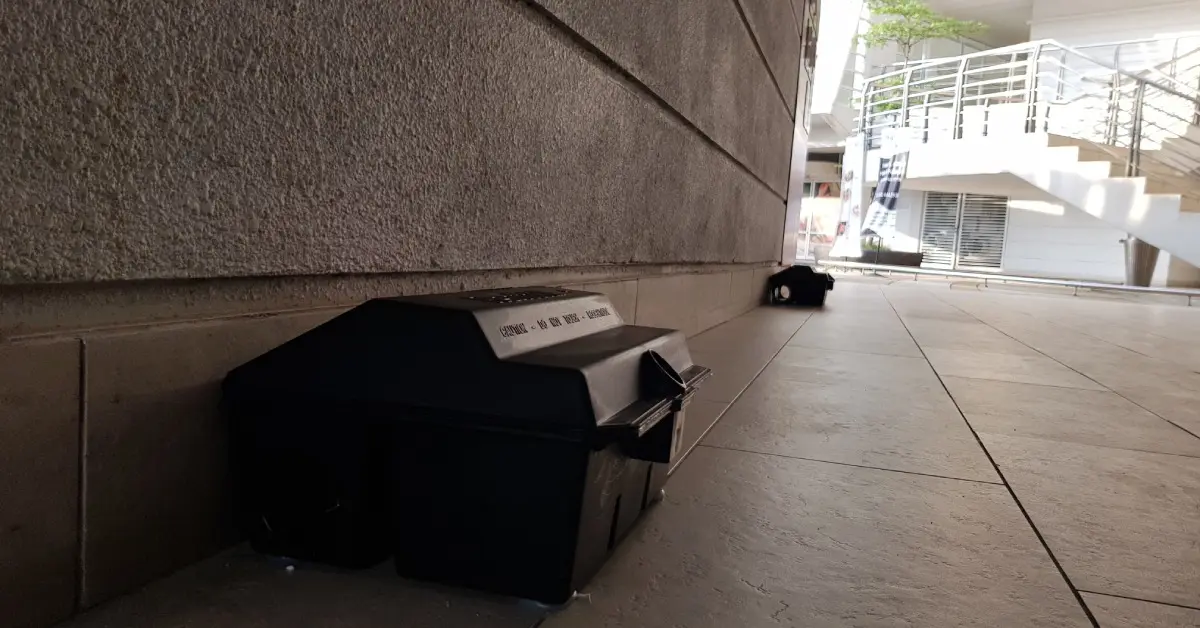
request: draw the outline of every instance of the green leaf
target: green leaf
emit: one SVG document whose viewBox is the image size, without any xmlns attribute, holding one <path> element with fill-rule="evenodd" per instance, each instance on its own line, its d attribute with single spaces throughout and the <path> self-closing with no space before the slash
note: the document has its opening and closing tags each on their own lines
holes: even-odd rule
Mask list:
<svg viewBox="0 0 1200 628">
<path fill-rule="evenodd" d="M 873 24 L 859 37 L 868 47 L 877 48 L 892 44 L 896 44 L 907 61 L 914 47 L 922 42 L 933 39 L 946 39 L 955 40 L 974 35 L 986 30 L 986 25 L 980 22 L 960 20 L 937 13 L 920 0 L 868 0 L 868 5 L 874 16 L 883 19 Z"/>
</svg>

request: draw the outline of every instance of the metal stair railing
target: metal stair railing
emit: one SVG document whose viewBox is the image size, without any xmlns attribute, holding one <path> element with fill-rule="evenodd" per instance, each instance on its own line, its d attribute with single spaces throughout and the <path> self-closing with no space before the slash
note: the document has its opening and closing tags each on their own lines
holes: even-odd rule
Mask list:
<svg viewBox="0 0 1200 628">
<path fill-rule="evenodd" d="M 824 259 L 817 261 L 816 265 L 826 270 L 833 269 L 845 271 L 857 270 L 865 274 L 869 271 L 876 274 L 885 272 L 889 278 L 894 274 L 911 275 L 915 281 L 922 276 L 930 276 L 951 279 L 970 279 L 980 281 L 986 287 L 997 284 L 1025 284 L 1073 288 L 1073 296 L 1079 296 L 1080 289 L 1096 292 L 1121 292 L 1177 296 L 1186 298 L 1187 307 L 1193 306 L 1193 299 L 1200 300 L 1200 290 L 1182 288 L 1121 285 L 1089 281 L 1047 278 L 986 272 L 977 272 L 905 266 L 896 266 Z"/>
<path fill-rule="evenodd" d="M 1194 97 L 1200 97 L 1200 84 L 1196 83 L 1200 75 L 1200 33 L 1192 32 L 1169 38 L 1149 38 L 1076 46 L 1076 49 L 1094 58 L 1102 60 L 1111 67 L 1133 73 L 1154 82 L 1160 83 Z"/>
<path fill-rule="evenodd" d="M 1196 70 L 1200 69 L 1200 32 L 1192 32 L 1169 38 L 1145 38 L 1074 46 L 1075 49 L 1095 59 L 1103 61 L 1108 67 L 1123 70 L 1166 85 L 1193 96 L 1200 96 L 1200 87 L 1194 79 Z M 955 56 L 934 58 L 892 63 L 878 70 L 889 73 L 929 63 L 959 59 Z"/>
<path fill-rule="evenodd" d="M 878 147 L 885 129 L 911 128 L 916 141 L 926 143 L 940 140 L 1017 133 L 1050 133 L 1077 139 L 1081 144 L 1099 149 L 1125 166 L 1125 176 L 1142 176 L 1144 161 L 1160 161 L 1181 174 L 1200 169 L 1200 136 L 1188 133 L 1200 114 L 1200 89 L 1188 91 L 1113 66 L 1053 40 L 1044 40 L 943 59 L 938 59 L 867 79 L 860 99 L 859 128 L 868 149 Z"/>
</svg>

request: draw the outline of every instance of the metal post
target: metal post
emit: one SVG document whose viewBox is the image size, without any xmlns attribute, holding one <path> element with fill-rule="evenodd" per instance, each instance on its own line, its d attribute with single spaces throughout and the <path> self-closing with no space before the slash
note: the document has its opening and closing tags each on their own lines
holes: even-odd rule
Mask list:
<svg viewBox="0 0 1200 628">
<path fill-rule="evenodd" d="M 1174 41 L 1173 46 L 1170 64 L 1170 73 L 1169 75 L 1171 79 L 1177 79 L 1177 70 L 1178 54 L 1180 38 L 1176 38 Z"/>
<path fill-rule="evenodd" d="M 965 77 L 965 72 L 967 68 L 967 59 L 963 58 L 960 62 L 956 82 L 952 105 L 951 130 L 951 139 L 959 139 L 963 137 L 963 132 L 961 120 L 962 114 L 962 101 L 964 89 Z"/>
<path fill-rule="evenodd" d="M 862 90 L 860 94 L 859 130 L 863 138 L 864 146 L 864 151 L 869 144 L 869 107 L 868 103 L 872 81 L 869 79 L 865 79 L 862 85 Z"/>
<path fill-rule="evenodd" d="M 929 98 L 930 94 L 926 93 L 923 98 L 923 118 L 922 127 L 923 131 L 921 144 L 929 143 L 929 133 L 931 117 L 929 103 Z"/>
<path fill-rule="evenodd" d="M 1200 103 L 1197 103 L 1194 109 L 1192 124 L 1195 125 L 1200 125 Z M 1200 80 L 1198 80 L 1196 86 L 1198 91 L 1200 89 Z"/>
<path fill-rule="evenodd" d="M 1121 108 L 1121 91 L 1122 75 L 1119 70 L 1120 66 L 1120 46 L 1117 46 L 1114 51 L 1114 60 L 1113 64 L 1114 72 L 1114 77 L 1112 87 L 1112 92 L 1110 95 L 1109 118 L 1106 130 L 1105 143 L 1116 146 L 1119 132 L 1119 119 Z"/>
<path fill-rule="evenodd" d="M 1108 118 L 1105 131 L 1104 143 L 1110 145 L 1117 145 L 1117 140 L 1119 123 L 1119 119 L 1121 108 L 1120 100 L 1121 94 L 1121 83 L 1122 75 L 1118 72 L 1114 72 L 1114 76 L 1111 87 L 1108 110 Z"/>
<path fill-rule="evenodd" d="M 860 237 L 864 215 L 862 204 L 866 201 L 868 188 L 867 183 L 867 166 L 872 145 L 871 135 L 864 132 L 861 140 L 860 153 L 858 159 L 858 163 L 854 165 L 858 172 L 856 180 L 847 182 L 851 185 L 856 186 L 859 203 L 859 215 L 853 227 L 856 231 L 853 237 Z M 863 110 L 866 111 L 866 95 L 872 81 L 868 80 L 864 84 Z"/>
<path fill-rule="evenodd" d="M 1054 104 L 1063 102 L 1066 95 L 1066 79 L 1067 50 L 1059 48 L 1061 59 L 1058 63 L 1057 80 L 1054 92 L 1055 96 L 1053 100 Z M 1052 107 L 1046 106 L 1046 118 L 1044 126 L 1044 132 L 1049 132 L 1049 118 L 1052 112 Z"/>
<path fill-rule="evenodd" d="M 1065 93 L 1064 88 L 1066 80 L 1066 50 L 1062 51 L 1062 59 L 1059 65 L 1057 79 L 1058 83 L 1056 91 L 1057 100 L 1061 101 L 1064 97 Z"/>
<path fill-rule="evenodd" d="M 1133 119 L 1131 124 L 1129 154 L 1125 176 L 1132 177 L 1138 176 L 1140 168 L 1140 145 L 1142 137 L 1143 108 L 1146 86 L 1145 81 L 1139 81 L 1135 93 Z"/>
<path fill-rule="evenodd" d="M 1195 106 L 1192 121 L 1192 125 L 1200 125 L 1200 101 Z M 1200 80 L 1198 80 L 1196 84 L 1197 91 L 1200 91 Z"/>
<path fill-rule="evenodd" d="M 1039 82 L 1038 79 L 1038 70 L 1042 49 L 1042 45 L 1038 44 L 1034 48 L 1029 57 L 1026 77 L 1027 103 L 1029 116 L 1026 126 L 1026 132 L 1029 133 L 1037 132 L 1038 107 L 1037 104 L 1038 97 L 1037 90 Z"/>
</svg>

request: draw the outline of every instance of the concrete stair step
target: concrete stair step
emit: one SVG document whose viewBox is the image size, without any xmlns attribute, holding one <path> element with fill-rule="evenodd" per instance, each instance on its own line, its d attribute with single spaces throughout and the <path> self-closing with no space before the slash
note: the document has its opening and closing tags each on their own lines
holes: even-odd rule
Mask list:
<svg viewBox="0 0 1200 628">
<path fill-rule="evenodd" d="M 1143 151 L 1141 158 L 1142 168 L 1163 173 L 1173 171 L 1187 176 L 1200 171 L 1200 160 L 1168 150 Z"/>
<path fill-rule="evenodd" d="M 1187 137 L 1165 138 L 1162 143 L 1162 151 L 1174 153 L 1200 162 L 1200 141 Z"/>
<path fill-rule="evenodd" d="M 1141 176 L 1125 177 L 1127 149 L 1060 134 L 1020 134 L 953 139 L 912 148 L 908 174 L 914 179 L 924 179 L 941 186 L 968 186 L 1001 194 L 1034 194 L 1030 187 L 1153 244 L 1183 260 L 1200 266 L 1200 178 L 1177 166 L 1191 162 L 1191 156 L 1172 149 L 1143 151 Z"/>
<path fill-rule="evenodd" d="M 1142 173 L 1148 173 L 1166 178 L 1177 178 L 1181 179 L 1196 178 L 1197 182 L 1200 182 L 1200 175 L 1192 173 L 1173 164 L 1161 160 L 1163 156 L 1157 151 L 1144 151 L 1141 156 L 1140 168 Z"/>
</svg>

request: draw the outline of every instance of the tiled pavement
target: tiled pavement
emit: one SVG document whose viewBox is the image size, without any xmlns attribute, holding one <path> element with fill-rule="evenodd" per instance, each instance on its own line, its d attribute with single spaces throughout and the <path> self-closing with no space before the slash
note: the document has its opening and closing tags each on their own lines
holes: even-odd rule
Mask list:
<svg viewBox="0 0 1200 628">
<path fill-rule="evenodd" d="M 1200 308 L 950 287 L 945 284 L 843 279 L 821 311 L 760 309 L 691 339 L 695 360 L 718 371 L 688 412 L 688 445 L 702 439 L 670 480 L 667 499 L 649 515 L 577 601 L 553 614 L 527 603 L 400 581 L 383 568 L 370 573 L 335 573 L 301 565 L 293 573 L 239 548 L 75 619 L 74 628 L 329 626 L 624 628 L 822 626 L 1039 626 L 1200 627 Z"/>
</svg>

